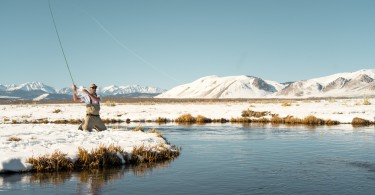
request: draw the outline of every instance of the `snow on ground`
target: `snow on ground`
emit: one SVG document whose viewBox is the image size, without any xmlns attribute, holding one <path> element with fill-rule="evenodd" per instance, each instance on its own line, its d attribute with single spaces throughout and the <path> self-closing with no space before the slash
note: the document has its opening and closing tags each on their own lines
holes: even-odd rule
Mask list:
<svg viewBox="0 0 375 195">
<path fill-rule="evenodd" d="M 56 149 L 66 154 L 73 160 L 77 159 L 78 147 L 80 147 L 90 151 L 97 148 L 102 144 L 106 146 L 113 144 L 117 146 L 121 146 L 125 152 L 131 153 L 134 147 L 138 147 L 144 145 L 147 149 L 162 144 L 166 144 L 165 140 L 159 137 L 154 133 L 147 133 L 139 131 L 119 130 L 110 130 L 99 132 L 89 132 L 77 130 L 77 125 L 36 124 L 0 124 L 0 172 L 7 171 L 23 171 L 31 169 L 30 164 L 26 163 L 26 159 L 33 156 L 36 157 L 48 154 L 52 154 Z M 7 141 L 11 137 L 21 138 L 21 141 Z"/>
<path fill-rule="evenodd" d="M 21 170 L 27 170 L 31 166 L 24 162 L 28 157 L 50 154 L 57 149 L 68 154 L 70 158 L 75 159 L 78 147 L 82 147 L 87 149 L 96 148 L 102 143 L 108 145 L 112 143 L 116 145 L 120 145 L 125 151 L 130 152 L 134 146 L 139 146 L 143 144 L 150 146 L 154 146 L 166 142 L 161 138 L 157 137 L 157 135 L 140 132 L 111 130 L 100 132 L 85 132 L 77 130 L 78 125 L 38 124 L 9 124 L 14 120 L 19 122 L 45 118 L 51 121 L 62 119 L 82 119 L 85 115 L 85 108 L 84 104 L 22 104 L 18 105 L 0 105 L 0 171 L 10 170 L 14 171 Z M 195 116 L 202 115 L 208 118 L 215 119 L 223 118 L 228 119 L 241 117 L 241 111 L 249 109 L 255 111 L 268 111 L 274 114 L 278 114 L 282 117 L 290 115 L 300 118 L 303 118 L 309 115 L 313 115 L 319 118 L 335 120 L 345 123 L 350 123 L 354 117 L 358 117 L 373 121 L 375 116 L 375 99 L 368 99 L 371 105 L 363 105 L 364 99 L 334 99 L 330 100 L 309 100 L 291 101 L 291 106 L 283 106 L 282 103 L 287 100 L 271 100 L 240 102 L 230 101 L 226 102 L 204 103 L 160 103 L 118 104 L 114 106 L 108 106 L 102 103 L 101 118 L 118 119 L 124 120 L 128 119 L 135 120 L 154 120 L 159 117 L 170 119 L 174 119 L 183 114 L 189 113 Z M 11 135 L 22 139 L 19 141 L 6 141 Z"/>
<path fill-rule="evenodd" d="M 309 100 L 289 101 L 292 106 L 282 106 L 282 103 L 288 100 L 267 100 L 261 101 L 235 102 L 235 101 L 207 103 L 150 103 L 128 104 L 117 104 L 114 106 L 108 106 L 103 103 L 101 107 L 101 118 L 106 119 L 120 119 L 124 121 L 127 119 L 136 120 L 154 120 L 160 117 L 170 119 L 174 119 L 183 114 L 189 113 L 195 116 L 199 114 L 212 119 L 224 118 L 228 119 L 240 117 L 243 110 L 249 109 L 255 111 L 269 111 L 274 114 L 278 114 L 282 117 L 290 115 L 300 118 L 303 118 L 309 115 L 313 115 L 319 118 L 335 120 L 345 123 L 350 123 L 354 117 L 358 117 L 373 121 L 375 116 L 375 98 L 367 100 L 372 104 L 368 105 L 363 105 L 364 99 L 343 99 L 321 100 Z M 85 108 L 84 104 L 23 104 L 19 105 L 0 105 L 0 123 L 8 123 L 14 120 L 21 122 L 25 120 L 29 121 L 35 119 L 47 119 L 51 121 L 63 119 L 82 119 L 85 115 Z"/>
</svg>

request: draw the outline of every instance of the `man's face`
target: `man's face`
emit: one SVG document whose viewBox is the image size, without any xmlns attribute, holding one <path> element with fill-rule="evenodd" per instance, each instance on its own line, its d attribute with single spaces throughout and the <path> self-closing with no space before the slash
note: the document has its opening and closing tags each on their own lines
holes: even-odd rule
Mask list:
<svg viewBox="0 0 375 195">
<path fill-rule="evenodd" d="M 94 93 L 96 92 L 97 87 L 95 85 L 94 87 L 90 87 L 91 92 Z"/>
</svg>

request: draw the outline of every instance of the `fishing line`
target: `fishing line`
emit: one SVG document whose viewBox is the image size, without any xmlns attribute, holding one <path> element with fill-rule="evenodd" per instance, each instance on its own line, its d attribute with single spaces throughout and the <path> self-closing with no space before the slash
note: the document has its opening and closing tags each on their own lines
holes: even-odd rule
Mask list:
<svg viewBox="0 0 375 195">
<path fill-rule="evenodd" d="M 118 39 L 106 28 L 93 16 L 86 11 L 82 9 L 81 9 L 84 13 L 92 19 L 98 26 L 118 44 L 123 48 L 127 50 L 130 53 L 137 58 L 142 62 L 151 68 L 158 72 L 174 81 L 178 82 L 178 80 L 173 77 L 165 72 L 159 69 L 151 63 L 146 60 L 137 53 L 131 49 L 126 45 Z"/>
<path fill-rule="evenodd" d="M 69 72 L 73 85 L 75 84 L 70 70 L 66 56 L 63 48 L 62 44 L 57 28 L 56 24 L 52 10 L 50 0 L 48 0 L 50 12 L 51 14 L 54 26 L 58 39 L 61 50 L 63 54 L 65 60 L 66 66 Z"/>
</svg>

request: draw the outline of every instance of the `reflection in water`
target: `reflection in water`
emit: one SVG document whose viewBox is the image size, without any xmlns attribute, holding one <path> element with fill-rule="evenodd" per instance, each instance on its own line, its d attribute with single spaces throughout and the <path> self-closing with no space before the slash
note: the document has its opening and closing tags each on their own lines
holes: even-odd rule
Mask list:
<svg viewBox="0 0 375 195">
<path fill-rule="evenodd" d="M 155 169 L 164 169 L 170 165 L 171 161 L 163 161 L 165 162 L 153 163 L 145 163 L 138 165 L 129 165 L 123 166 L 119 168 L 105 169 L 97 169 L 87 170 L 79 172 L 63 172 L 41 173 L 0 174 L 0 191 L 3 191 L 7 189 L 11 190 L 12 186 L 19 185 L 17 186 L 30 184 L 49 185 L 58 186 L 71 181 L 77 182 L 75 190 L 76 194 L 102 194 L 103 187 L 112 182 L 123 179 L 127 173 L 131 173 L 136 176 L 144 176 L 151 172 Z"/>
</svg>

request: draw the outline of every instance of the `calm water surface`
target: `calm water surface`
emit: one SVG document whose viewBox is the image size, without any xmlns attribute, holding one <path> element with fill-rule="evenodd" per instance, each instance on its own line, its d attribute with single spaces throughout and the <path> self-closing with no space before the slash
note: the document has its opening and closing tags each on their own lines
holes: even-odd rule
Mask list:
<svg viewBox="0 0 375 195">
<path fill-rule="evenodd" d="M 329 127 L 246 126 L 227 124 L 222 125 L 184 126 L 169 124 L 160 126 L 145 124 L 145 128 L 157 128 L 172 143 L 182 147 L 182 154 L 172 162 L 165 162 L 150 166 L 124 167 L 102 171 L 96 171 L 53 174 L 16 174 L 0 176 L 0 194 L 375 194 L 375 127 L 354 128 L 348 125 Z"/>
</svg>

